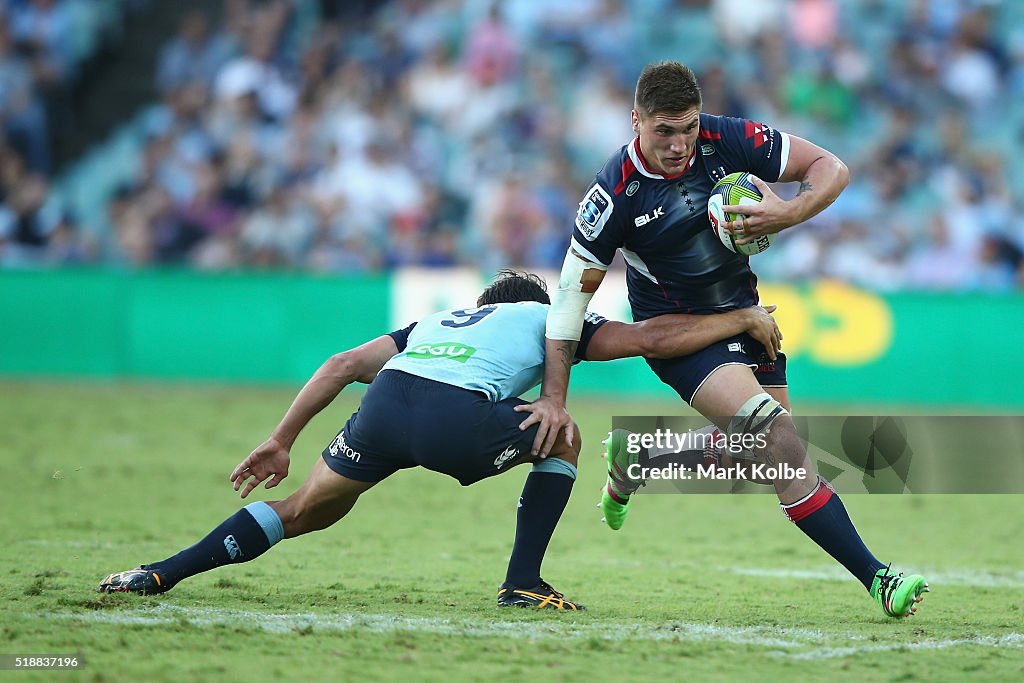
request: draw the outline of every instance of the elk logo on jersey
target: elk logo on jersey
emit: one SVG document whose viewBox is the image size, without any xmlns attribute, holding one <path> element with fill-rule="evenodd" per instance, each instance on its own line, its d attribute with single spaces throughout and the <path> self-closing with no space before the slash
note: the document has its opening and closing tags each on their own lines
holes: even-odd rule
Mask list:
<svg viewBox="0 0 1024 683">
<path fill-rule="evenodd" d="M 635 218 L 635 227 L 641 227 L 665 215 L 664 212 L 663 206 L 660 206 L 653 211 L 646 213 L 643 215 Z"/>
</svg>

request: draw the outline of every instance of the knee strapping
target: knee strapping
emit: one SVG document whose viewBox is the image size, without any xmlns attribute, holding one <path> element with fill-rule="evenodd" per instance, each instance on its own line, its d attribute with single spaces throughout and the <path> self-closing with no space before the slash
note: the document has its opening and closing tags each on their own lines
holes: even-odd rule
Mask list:
<svg viewBox="0 0 1024 683">
<path fill-rule="evenodd" d="M 789 415 L 788 411 L 765 391 L 748 399 L 740 408 L 730 422 L 728 432 L 731 440 L 737 434 L 749 434 L 755 437 L 760 434 L 767 434 L 772 422 L 781 415 Z"/>
</svg>

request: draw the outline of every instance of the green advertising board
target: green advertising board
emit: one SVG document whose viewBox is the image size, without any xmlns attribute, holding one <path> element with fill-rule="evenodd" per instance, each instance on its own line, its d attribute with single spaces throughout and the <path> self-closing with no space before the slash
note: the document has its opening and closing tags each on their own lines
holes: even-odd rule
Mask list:
<svg viewBox="0 0 1024 683">
<path fill-rule="evenodd" d="M 0 374 L 11 376 L 183 379 L 258 382 L 299 382 L 308 377 L 325 358 L 390 330 L 408 315 L 410 291 L 438 300 L 438 293 L 415 278 L 400 289 L 394 283 L 406 276 L 359 278 L 266 274 L 207 275 L 190 272 L 63 271 L 0 271 Z M 1024 319 L 1024 295 L 904 293 L 878 294 L 831 281 L 799 285 L 761 284 L 762 301 L 777 304 L 793 395 L 802 401 L 877 402 L 925 406 L 956 405 L 1010 409 L 1024 408 L 1024 398 L 1017 390 L 1023 374 L 1015 354 L 1020 345 L 1015 322 Z M 617 394 L 674 396 L 639 359 L 578 365 L 573 372 L 573 391 Z"/>
<path fill-rule="evenodd" d="M 0 337 L 0 374 L 19 375 L 218 380 L 268 382 L 299 381 L 308 377 L 330 354 L 350 348 L 387 330 L 389 293 L 387 278 L 349 279 L 280 275 L 205 275 L 188 272 L 0 272 L 0 315 L 5 331 Z"/>
<path fill-rule="evenodd" d="M 1024 408 L 1024 396 L 1017 390 L 1024 376 L 1015 354 L 1022 336 L 1015 326 L 1024 318 L 1024 295 L 909 293 L 880 294 L 828 281 L 795 286 L 766 283 L 758 284 L 762 302 L 779 305 L 776 316 L 784 336 L 783 347 L 788 359 L 787 373 L 793 397 L 800 401 L 898 404 L 902 406 L 966 406 L 1011 409 Z M 573 387 L 673 395 L 638 358 L 580 367 L 574 370 Z"/>
</svg>

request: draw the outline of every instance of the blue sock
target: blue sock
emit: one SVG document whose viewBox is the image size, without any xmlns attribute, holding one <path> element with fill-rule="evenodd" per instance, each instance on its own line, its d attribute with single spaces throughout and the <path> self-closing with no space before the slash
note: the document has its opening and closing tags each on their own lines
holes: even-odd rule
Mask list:
<svg viewBox="0 0 1024 683">
<path fill-rule="evenodd" d="M 144 566 L 157 572 L 169 587 L 184 579 L 226 564 L 245 562 L 256 558 L 282 539 L 284 535 L 283 525 L 277 513 L 266 502 L 256 502 L 245 507 L 226 520 L 198 543 L 167 559 Z"/>
<path fill-rule="evenodd" d="M 531 588 L 540 584 L 540 567 L 550 539 L 569 498 L 576 476 L 576 467 L 558 458 L 548 458 L 534 465 L 525 483 L 518 508 L 516 537 L 506 576 L 506 583 L 522 588 Z"/>
<path fill-rule="evenodd" d="M 788 505 L 782 505 L 783 512 L 810 538 L 854 575 L 869 590 L 876 572 L 885 567 L 865 546 L 854 526 L 840 498 L 821 477 L 815 489 L 801 500 Z"/>
</svg>

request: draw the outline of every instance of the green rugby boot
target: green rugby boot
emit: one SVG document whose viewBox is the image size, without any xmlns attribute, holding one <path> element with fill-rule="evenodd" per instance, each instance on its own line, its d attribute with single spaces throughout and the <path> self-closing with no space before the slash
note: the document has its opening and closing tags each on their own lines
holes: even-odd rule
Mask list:
<svg viewBox="0 0 1024 683">
<path fill-rule="evenodd" d="M 870 593 L 887 616 L 898 618 L 908 617 L 916 613 L 917 609 L 916 605 L 925 599 L 923 594 L 930 591 L 929 586 L 924 577 L 919 575 L 893 575 L 889 566 L 877 572 L 871 584 Z"/>
<path fill-rule="evenodd" d="M 630 497 L 645 481 L 638 479 L 633 479 L 628 476 L 629 466 L 638 463 L 639 454 L 628 452 L 627 445 L 628 430 L 618 429 L 612 431 L 605 442 L 606 448 L 605 456 L 608 474 L 599 506 L 604 516 L 603 520 L 612 530 L 618 530 L 623 524 L 627 515 Z"/>
</svg>

